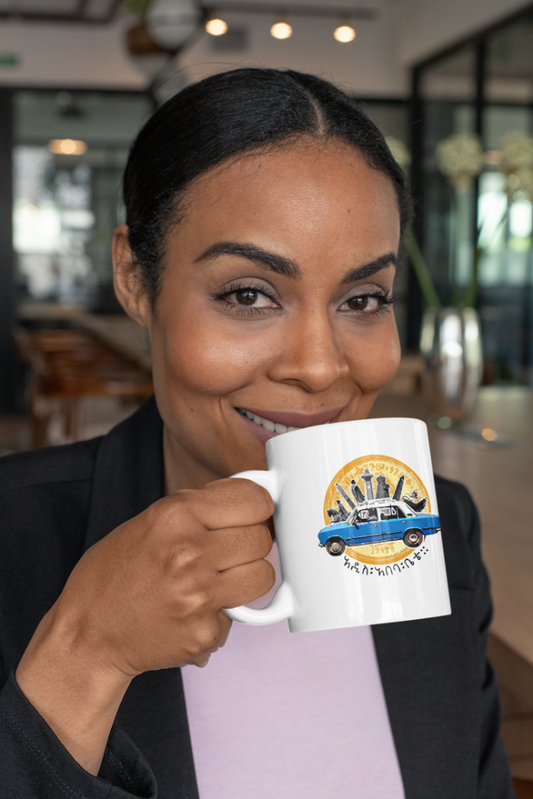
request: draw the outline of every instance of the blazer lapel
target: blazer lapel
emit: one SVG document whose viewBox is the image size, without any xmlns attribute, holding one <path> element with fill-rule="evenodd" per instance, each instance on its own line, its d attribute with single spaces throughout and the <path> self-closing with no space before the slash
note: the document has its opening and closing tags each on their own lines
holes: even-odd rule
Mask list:
<svg viewBox="0 0 533 799">
<path fill-rule="evenodd" d="M 452 616 L 374 626 L 373 631 L 376 652 L 392 731 L 404 784 L 405 796 L 409 799 L 459 799 L 476 796 L 478 775 L 475 766 L 479 759 L 479 663 L 474 630 L 469 632 L 474 614 L 474 593 L 467 589 L 451 588 Z"/>
<path fill-rule="evenodd" d="M 103 438 L 97 456 L 94 473 L 91 507 L 85 545 L 87 549 L 121 524 L 137 515 L 164 495 L 164 472 L 162 446 L 162 424 L 154 398 L 150 398 L 138 411 Z M 117 721 L 137 745 L 152 768 L 158 784 L 158 799 L 197 799 L 198 795 L 181 673 L 179 669 L 168 669 L 143 674 L 134 679 L 124 698 L 117 716 Z"/>
<path fill-rule="evenodd" d="M 164 495 L 164 473 L 162 447 L 162 424 L 153 396 L 134 414 L 116 427 L 102 439 L 95 465 L 91 507 L 85 547 L 87 549 L 121 524 L 141 512 Z"/>
<path fill-rule="evenodd" d="M 373 627 L 374 642 L 392 730 L 407 799 L 469 799 L 478 795 L 479 768 L 482 721 L 482 671 L 484 664 L 481 633 L 477 626 L 476 566 L 469 543 L 467 521 L 472 514 L 472 507 L 463 507 L 459 501 L 463 495 L 452 484 L 437 478 L 436 482 L 452 611 L 448 616 L 380 625 Z"/>
</svg>

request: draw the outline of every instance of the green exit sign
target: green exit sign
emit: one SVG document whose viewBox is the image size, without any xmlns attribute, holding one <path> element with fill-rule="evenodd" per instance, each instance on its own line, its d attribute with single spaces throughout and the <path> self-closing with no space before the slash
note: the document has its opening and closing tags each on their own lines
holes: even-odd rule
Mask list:
<svg viewBox="0 0 533 799">
<path fill-rule="evenodd" d="M 21 61 L 20 56 L 16 53 L 0 53 L 0 68 L 14 68 L 20 66 Z"/>
</svg>

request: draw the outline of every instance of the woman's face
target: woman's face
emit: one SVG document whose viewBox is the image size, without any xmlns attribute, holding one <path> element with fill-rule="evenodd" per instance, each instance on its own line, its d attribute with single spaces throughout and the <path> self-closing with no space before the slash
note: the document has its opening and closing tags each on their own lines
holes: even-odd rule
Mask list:
<svg viewBox="0 0 533 799">
<path fill-rule="evenodd" d="M 244 470 L 266 467 L 265 441 L 289 428 L 365 418 L 380 388 L 396 373 L 400 351 L 391 300 L 399 238 L 399 212 L 392 184 L 384 174 L 368 166 L 355 149 L 338 143 L 320 144 L 310 142 L 245 157 L 198 179 L 188 193 L 184 218 L 168 235 L 161 291 L 153 313 L 147 301 L 140 304 L 142 320 L 151 334 L 156 399 L 164 422 L 164 444 L 168 489 L 196 486 Z"/>
</svg>

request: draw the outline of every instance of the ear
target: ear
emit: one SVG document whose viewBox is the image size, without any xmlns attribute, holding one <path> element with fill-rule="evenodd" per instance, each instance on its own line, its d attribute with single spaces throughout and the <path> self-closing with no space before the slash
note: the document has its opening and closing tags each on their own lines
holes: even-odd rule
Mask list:
<svg viewBox="0 0 533 799">
<path fill-rule="evenodd" d="M 128 229 L 127 225 L 121 225 L 116 228 L 113 239 L 112 248 L 114 283 L 114 289 L 117 298 L 127 314 L 141 326 L 149 329 L 152 317 L 152 309 L 150 301 L 142 285 L 139 265 L 134 257 L 129 244 Z"/>
</svg>

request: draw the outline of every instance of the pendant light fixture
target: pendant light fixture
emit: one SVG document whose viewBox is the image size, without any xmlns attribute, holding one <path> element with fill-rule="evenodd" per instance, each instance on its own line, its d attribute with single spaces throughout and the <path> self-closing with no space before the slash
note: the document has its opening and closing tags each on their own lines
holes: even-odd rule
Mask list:
<svg viewBox="0 0 533 799">
<path fill-rule="evenodd" d="M 190 40 L 201 22 L 201 13 L 199 7 L 194 0 L 155 0 L 149 7 L 147 17 L 147 25 L 149 33 L 156 42 L 170 51 L 176 51 L 188 41 Z"/>
<path fill-rule="evenodd" d="M 228 26 L 226 22 L 222 19 L 217 16 L 216 17 L 209 19 L 205 25 L 205 29 L 207 33 L 213 36 L 219 36 L 223 35 L 227 32 Z"/>
<path fill-rule="evenodd" d="M 346 43 L 350 42 L 354 40 L 356 36 L 356 31 L 350 24 L 349 18 L 344 20 L 340 20 L 338 27 L 335 30 L 333 35 L 336 40 L 342 43 Z"/>
<path fill-rule="evenodd" d="M 270 32 L 273 37 L 281 40 L 286 39 L 291 37 L 293 32 L 292 28 L 286 21 L 285 17 L 281 17 L 271 26 Z"/>
</svg>

